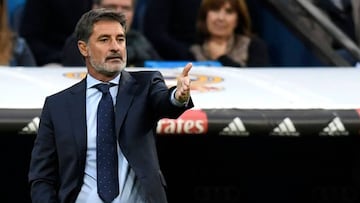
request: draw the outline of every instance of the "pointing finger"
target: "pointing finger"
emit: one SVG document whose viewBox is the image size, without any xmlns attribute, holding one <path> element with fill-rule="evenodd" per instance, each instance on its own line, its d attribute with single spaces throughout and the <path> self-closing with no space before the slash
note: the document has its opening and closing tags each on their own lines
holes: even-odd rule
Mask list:
<svg viewBox="0 0 360 203">
<path fill-rule="evenodd" d="M 188 76 L 188 74 L 192 67 L 192 63 L 188 63 L 184 68 L 182 72 L 182 76 L 184 77 Z"/>
</svg>

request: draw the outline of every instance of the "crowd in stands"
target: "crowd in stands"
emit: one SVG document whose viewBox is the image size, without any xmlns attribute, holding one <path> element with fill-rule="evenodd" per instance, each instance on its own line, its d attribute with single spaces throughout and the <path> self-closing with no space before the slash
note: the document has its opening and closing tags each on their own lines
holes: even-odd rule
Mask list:
<svg viewBox="0 0 360 203">
<path fill-rule="evenodd" d="M 148 0 L 146 10 L 144 16 L 144 33 L 165 60 L 188 60 L 191 58 L 190 47 L 195 41 L 195 32 L 196 34 L 195 24 L 198 10 L 200 9 L 201 0 Z"/>
<path fill-rule="evenodd" d="M 38 66 L 55 65 L 61 65 L 62 55 L 62 49 L 68 36 L 69 36 L 73 33 L 76 23 L 83 13 L 91 9 L 92 0 L 54 0 L 50 1 L 36 0 L 26 0 L 20 27 L 20 35 L 26 39 L 35 57 Z"/>
<path fill-rule="evenodd" d="M 327 1 L 319 0 L 313 0 L 313 3 L 319 7 L 338 28 L 352 40 L 357 44 L 360 45 L 360 1 L 356 0 L 331 0 Z M 347 51 L 335 40 L 332 42 L 332 46 L 339 51 L 339 53 L 353 65 L 358 61 Z"/>
<path fill-rule="evenodd" d="M 9 27 L 8 21 L 7 2 L 4 0 L 0 0 L 0 45 L 1 49 L 0 56 L 0 66 L 36 66 L 35 60 L 32 53 L 25 40 L 21 37 Z"/>
<path fill-rule="evenodd" d="M 224 66 L 239 67 L 264 67 L 269 66 L 268 53 L 265 42 L 255 36 L 252 36 L 251 23 L 250 16 L 245 1 L 213 0 L 203 0 L 198 13 L 197 24 L 197 44 L 194 44 L 189 48 L 196 61 L 217 60 Z"/>
<path fill-rule="evenodd" d="M 22 51 L 26 51 L 28 56 L 33 56 L 29 63 L 14 62 L 13 57 L 5 64 L 1 58 L 2 64 L 30 66 L 84 66 L 84 61 L 77 48 L 77 40 L 73 33 L 76 24 L 81 15 L 92 8 L 101 7 L 109 7 L 125 13 L 128 21 L 127 34 L 128 67 L 142 67 L 147 60 L 168 61 L 219 61 L 223 66 L 242 67 L 264 67 L 271 66 L 270 48 L 265 40 L 253 32 L 251 14 L 247 6 L 247 0 L 121 0 L 54 0 L 50 1 L 34 0 L 2 0 L 3 4 L 11 2 L 8 6 L 3 6 L 4 13 L 8 9 L 7 17 L 9 33 L 14 36 L 12 42 L 8 49 L 16 56 L 20 49 L 15 47 L 20 46 Z M 351 38 L 356 39 L 355 32 L 352 32 Z M 3 34 L 1 40 L 8 39 Z M 352 1 L 350 0 L 338 0 L 342 1 Z"/>
<path fill-rule="evenodd" d="M 126 34 L 127 40 L 127 67 L 143 67 L 146 60 L 161 60 L 160 56 L 143 34 L 131 28 L 132 22 L 133 22 L 135 3 L 136 5 L 136 0 L 94 0 L 92 8 L 109 8 L 114 9 L 125 14 L 127 22 L 127 30 Z M 83 58 L 78 49 L 77 44 L 77 40 L 75 36 L 71 35 L 66 41 L 63 49 L 62 58 L 62 65 L 67 66 L 85 66 Z"/>
</svg>

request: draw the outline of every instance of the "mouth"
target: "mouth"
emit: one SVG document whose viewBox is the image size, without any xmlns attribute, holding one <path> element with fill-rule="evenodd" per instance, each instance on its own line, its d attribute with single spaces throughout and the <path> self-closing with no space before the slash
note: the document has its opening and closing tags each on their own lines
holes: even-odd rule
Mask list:
<svg viewBox="0 0 360 203">
<path fill-rule="evenodd" d="M 225 29 L 228 27 L 226 25 L 220 24 L 216 24 L 213 26 L 217 29 Z"/>
<path fill-rule="evenodd" d="M 106 61 L 113 62 L 122 62 L 122 58 L 118 56 L 110 56 L 106 58 Z"/>
</svg>

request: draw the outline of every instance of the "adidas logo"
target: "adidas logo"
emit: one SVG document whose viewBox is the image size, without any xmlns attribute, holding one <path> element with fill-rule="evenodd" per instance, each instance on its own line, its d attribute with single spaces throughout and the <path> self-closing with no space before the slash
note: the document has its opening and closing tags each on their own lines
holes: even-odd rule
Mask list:
<svg viewBox="0 0 360 203">
<path fill-rule="evenodd" d="M 39 117 L 36 117 L 32 119 L 20 132 L 22 134 L 32 134 L 37 133 L 37 132 L 39 125 L 39 121 L 40 121 Z"/>
<path fill-rule="evenodd" d="M 278 126 L 274 128 L 270 135 L 275 136 L 289 136 L 296 137 L 300 135 L 300 133 L 296 131 L 296 129 L 293 123 L 290 118 L 286 117 Z"/>
<path fill-rule="evenodd" d="M 246 129 L 243 123 L 239 117 L 236 117 L 229 123 L 227 127 L 223 128 L 223 129 L 219 134 L 219 135 L 232 136 L 249 136 L 249 132 Z"/>
<path fill-rule="evenodd" d="M 327 127 L 323 128 L 322 132 L 319 133 L 319 136 L 348 136 L 349 134 L 349 133 L 345 128 L 345 127 L 342 122 L 340 118 L 339 117 L 335 117 L 328 123 Z"/>
</svg>

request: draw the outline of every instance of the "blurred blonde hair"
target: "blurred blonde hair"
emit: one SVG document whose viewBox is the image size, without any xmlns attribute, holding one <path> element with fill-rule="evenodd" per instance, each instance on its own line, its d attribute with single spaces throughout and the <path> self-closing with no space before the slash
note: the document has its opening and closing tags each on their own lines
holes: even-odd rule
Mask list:
<svg viewBox="0 0 360 203">
<path fill-rule="evenodd" d="M 6 1 L 4 0 L 0 0 L 0 46 L 2 51 L 0 53 L 0 64 L 4 65 L 8 65 L 10 60 L 12 56 L 13 42 L 13 38 L 14 34 L 9 27 L 8 22 Z"/>
</svg>

